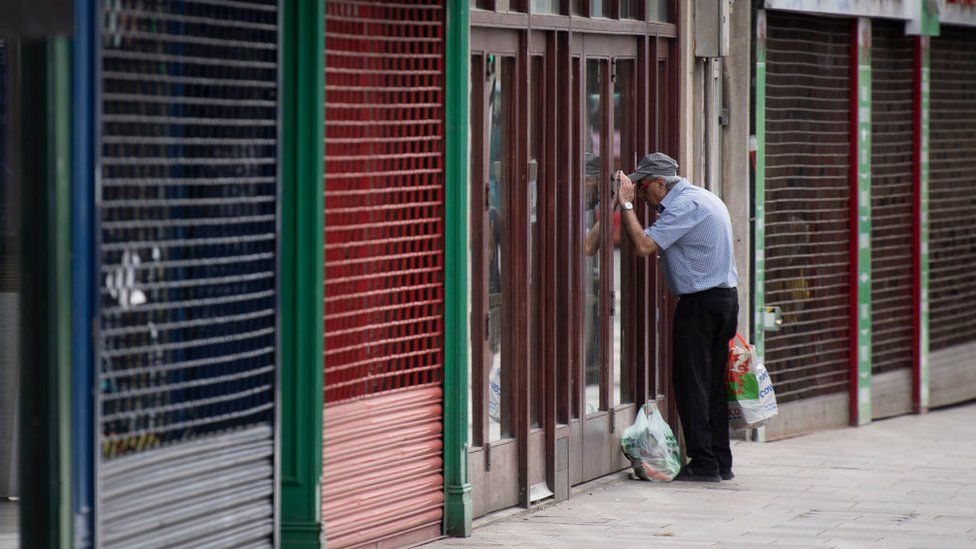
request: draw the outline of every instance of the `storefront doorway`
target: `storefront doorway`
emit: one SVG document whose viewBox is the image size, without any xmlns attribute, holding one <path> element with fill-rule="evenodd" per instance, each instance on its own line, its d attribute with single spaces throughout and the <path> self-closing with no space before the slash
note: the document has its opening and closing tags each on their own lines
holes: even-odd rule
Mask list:
<svg viewBox="0 0 976 549">
<path fill-rule="evenodd" d="M 633 253 L 629 238 L 621 235 L 612 174 L 618 169 L 631 171 L 639 156 L 656 149 L 674 153 L 668 76 L 673 66 L 671 44 L 667 37 L 647 36 L 647 25 L 622 20 L 529 16 L 477 11 L 472 14 L 470 109 L 471 138 L 470 195 L 472 352 L 469 475 L 473 488 L 475 517 L 510 506 L 529 506 L 547 498 L 566 499 L 572 486 L 627 467 L 619 449 L 620 433 L 633 419 L 637 406 L 648 399 L 659 399 L 666 411 L 668 379 L 665 317 L 667 305 L 654 259 L 642 260 Z M 575 32 L 557 27 L 572 20 L 590 23 L 593 32 Z M 537 17 L 553 27 L 538 31 L 528 24 Z M 525 21 L 524 29 L 498 28 L 502 22 Z M 640 206 L 638 214 L 647 222 L 651 213 Z M 660 30 L 673 34 L 675 27 L 662 23 Z"/>
</svg>

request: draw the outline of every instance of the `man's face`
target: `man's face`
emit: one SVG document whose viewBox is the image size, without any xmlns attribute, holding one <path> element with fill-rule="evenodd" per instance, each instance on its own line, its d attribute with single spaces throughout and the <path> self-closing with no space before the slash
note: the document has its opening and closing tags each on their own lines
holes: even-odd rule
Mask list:
<svg viewBox="0 0 976 549">
<path fill-rule="evenodd" d="M 656 178 L 644 178 L 637 185 L 637 193 L 646 203 L 655 208 L 660 204 L 663 200 L 667 193 L 666 184 L 664 178 L 658 177 Z"/>
</svg>

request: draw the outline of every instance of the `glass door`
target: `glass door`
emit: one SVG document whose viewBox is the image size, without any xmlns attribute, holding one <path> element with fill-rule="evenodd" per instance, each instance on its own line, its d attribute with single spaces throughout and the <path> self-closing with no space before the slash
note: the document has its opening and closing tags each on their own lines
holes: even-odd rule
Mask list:
<svg viewBox="0 0 976 549">
<path fill-rule="evenodd" d="M 583 322 L 583 387 L 583 409 L 581 415 L 583 421 L 582 482 L 597 477 L 610 471 L 611 415 L 609 409 L 610 366 L 613 352 L 610 339 L 612 256 L 608 251 L 612 244 L 614 210 L 611 197 L 610 124 L 608 108 L 610 71 L 609 59 L 583 56 L 580 64 L 583 96 L 580 115 L 582 122 L 581 135 L 584 171 L 582 190 L 583 196 L 581 228 L 584 233 L 580 278 L 583 286 L 582 318 Z"/>
<path fill-rule="evenodd" d="M 524 41 L 515 32 L 483 29 L 472 33 L 470 105 L 471 131 L 471 317 L 472 321 L 471 448 L 468 467 L 473 484 L 483 486 L 475 500 L 475 514 L 519 504 L 528 505 L 554 495 L 548 458 L 552 455 L 547 421 L 553 421 L 552 392 L 545 389 L 552 377 L 555 317 L 551 312 L 555 303 L 553 233 L 555 211 L 552 205 L 554 118 L 549 98 L 554 73 L 544 40 Z"/>
<path fill-rule="evenodd" d="M 581 455 L 573 478 L 574 482 L 584 482 L 626 466 L 618 450 L 619 432 L 633 420 L 635 379 L 638 369 L 638 333 L 634 331 L 637 308 L 635 288 L 639 278 L 632 273 L 639 265 L 626 234 L 621 238 L 620 216 L 613 174 L 618 170 L 632 170 L 637 153 L 636 43 L 634 39 L 584 36 L 575 49 L 580 55 L 573 57 L 571 90 L 576 93 L 574 115 L 578 120 L 578 134 L 573 147 L 581 157 L 577 188 L 580 198 L 576 226 L 582 242 L 578 264 L 580 329 L 581 339 L 580 371 L 573 376 L 579 380 L 578 389 L 580 426 L 578 432 Z"/>
<path fill-rule="evenodd" d="M 638 377 L 646 374 L 646 338 L 650 328 L 642 319 L 649 287 L 647 276 L 647 260 L 635 254 L 630 239 L 624 232 L 621 219 L 622 211 L 618 206 L 613 215 L 612 255 L 609 267 L 613 274 L 610 294 L 611 308 L 610 322 L 612 335 L 611 376 L 611 404 L 613 412 L 613 434 L 611 459 L 616 460 L 615 469 L 629 465 L 618 450 L 620 435 L 632 422 L 636 413 Z M 636 58 L 616 57 L 611 59 L 611 115 L 612 141 L 610 146 L 614 169 L 630 173 L 635 169 L 640 152 L 637 147 L 638 106 L 636 84 Z M 647 219 L 647 208 L 640 200 L 634 200 L 635 211 L 642 223 Z M 612 195 L 616 206 L 616 184 L 611 182 Z"/>
<path fill-rule="evenodd" d="M 516 318 L 518 282 L 516 254 L 520 245 L 515 228 L 517 205 L 516 181 L 517 55 L 486 51 L 472 53 L 471 62 L 470 113 L 472 131 L 470 175 L 471 179 L 471 315 L 472 323 L 471 420 L 469 467 L 472 483 L 484 488 L 476 491 L 475 513 L 479 515 L 520 503 L 517 438 L 518 366 Z"/>
<path fill-rule="evenodd" d="M 526 95 L 527 111 L 527 159 L 525 176 L 527 215 L 526 277 L 527 287 L 527 373 L 526 378 L 527 436 L 524 457 L 526 484 L 529 488 L 525 499 L 530 505 L 554 494 L 547 464 L 549 438 L 546 432 L 548 419 L 546 405 L 551 392 L 546 388 L 553 357 L 554 318 L 551 312 L 554 295 L 551 230 L 553 226 L 555 213 L 552 207 L 551 146 L 553 121 L 550 110 L 550 62 L 544 43 L 540 44 L 529 40 Z"/>
<path fill-rule="evenodd" d="M 468 462 L 475 516 L 514 505 L 529 505 L 551 496 L 558 500 L 568 497 L 571 486 L 628 467 L 619 450 L 620 433 L 632 422 L 637 404 L 667 384 L 657 382 L 661 337 L 655 309 L 658 297 L 656 262 L 635 256 L 629 237 L 621 234 L 613 172 L 633 170 L 638 157 L 660 146 L 654 134 L 667 131 L 659 122 L 657 58 L 663 51 L 648 37 L 537 31 L 474 26 L 471 33 L 470 112 L 470 261 L 471 405 Z M 654 213 L 635 203 L 640 220 L 646 225 Z"/>
</svg>

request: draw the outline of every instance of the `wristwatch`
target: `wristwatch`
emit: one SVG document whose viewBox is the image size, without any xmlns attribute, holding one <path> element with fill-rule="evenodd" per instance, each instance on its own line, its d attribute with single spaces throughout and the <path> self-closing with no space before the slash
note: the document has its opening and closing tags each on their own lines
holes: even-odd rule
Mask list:
<svg viewBox="0 0 976 549">
<path fill-rule="evenodd" d="M 628 201 L 627 201 L 622 204 L 622 211 L 624 211 L 633 210 L 633 206 L 632 202 Z"/>
</svg>

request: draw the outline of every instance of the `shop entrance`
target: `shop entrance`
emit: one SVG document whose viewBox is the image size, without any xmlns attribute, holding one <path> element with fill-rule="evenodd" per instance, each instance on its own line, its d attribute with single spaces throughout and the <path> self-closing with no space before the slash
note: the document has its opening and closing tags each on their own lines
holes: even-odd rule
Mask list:
<svg viewBox="0 0 976 549">
<path fill-rule="evenodd" d="M 629 172 L 648 147 L 659 147 L 656 134 L 667 135 L 663 122 L 648 124 L 669 97 L 656 91 L 660 80 L 650 68 L 660 55 L 667 70 L 668 42 L 636 37 L 476 28 L 472 30 L 470 106 L 471 140 L 471 316 L 472 350 L 469 473 L 474 490 L 474 515 L 516 505 L 528 506 L 549 497 L 568 498 L 569 487 L 627 467 L 619 449 L 619 436 L 646 397 L 664 395 L 664 326 L 655 312 L 665 305 L 655 261 L 640 260 L 621 233 L 612 175 L 618 168 Z M 638 213 L 645 222 L 651 213 L 641 206 Z"/>
</svg>

